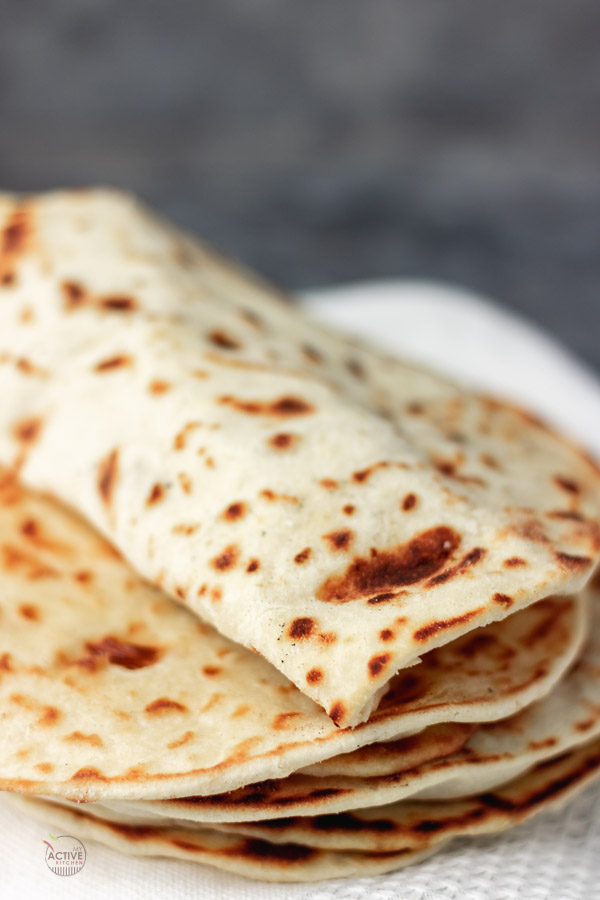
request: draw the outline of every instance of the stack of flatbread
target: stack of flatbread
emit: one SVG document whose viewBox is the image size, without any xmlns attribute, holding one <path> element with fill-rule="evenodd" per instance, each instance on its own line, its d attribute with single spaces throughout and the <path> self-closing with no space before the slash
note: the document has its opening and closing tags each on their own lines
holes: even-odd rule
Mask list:
<svg viewBox="0 0 600 900">
<path fill-rule="evenodd" d="M 188 858 L 259 879 L 300 881 L 388 871 L 421 860 L 457 836 L 499 832 L 567 799 L 600 775 L 600 588 L 592 577 L 600 555 L 600 470 L 585 453 L 522 410 L 474 393 L 309 322 L 292 305 L 129 198 L 108 190 L 0 197 L 0 712 L 0 787 L 9 801 L 77 838 L 98 840 L 128 853 Z"/>
</svg>

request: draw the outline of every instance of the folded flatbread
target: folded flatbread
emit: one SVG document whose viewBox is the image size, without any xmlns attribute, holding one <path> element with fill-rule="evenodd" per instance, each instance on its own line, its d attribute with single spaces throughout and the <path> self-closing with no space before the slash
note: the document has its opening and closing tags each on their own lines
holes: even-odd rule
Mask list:
<svg viewBox="0 0 600 900">
<path fill-rule="evenodd" d="M 9 477 L 0 482 L 0 715 L 5 739 L 0 745 L 0 789 L 83 800 L 152 799 L 229 791 L 265 779 L 273 779 L 374 742 L 422 731 L 420 753 L 433 759 L 458 748 L 467 736 L 456 723 L 492 721 L 512 714 L 546 694 L 559 681 L 580 650 L 587 626 L 584 601 L 578 598 L 550 598 L 429 653 L 418 667 L 398 676 L 369 722 L 356 728 L 337 728 L 322 710 L 260 656 L 234 644 L 139 577 L 95 531 L 54 502 L 21 489 Z M 450 723 L 456 731 L 444 737 L 423 731 L 439 723 Z M 409 752 L 396 759 L 399 767 L 417 764 Z M 348 759 L 339 758 L 338 773 L 343 776 Z M 361 767 L 360 757 L 348 764 Z"/>
<path fill-rule="evenodd" d="M 397 670 L 415 664 L 421 655 L 477 627 L 505 617 L 547 595 L 576 593 L 588 579 L 599 557 L 599 470 L 583 453 L 530 416 L 391 359 L 312 324 L 269 289 L 230 268 L 202 246 L 124 196 L 109 191 L 77 191 L 33 197 L 0 196 L 0 462 L 16 468 L 27 485 L 52 493 L 94 523 L 147 579 L 159 585 L 230 638 L 262 654 L 342 727 L 366 720 Z"/>
</svg>

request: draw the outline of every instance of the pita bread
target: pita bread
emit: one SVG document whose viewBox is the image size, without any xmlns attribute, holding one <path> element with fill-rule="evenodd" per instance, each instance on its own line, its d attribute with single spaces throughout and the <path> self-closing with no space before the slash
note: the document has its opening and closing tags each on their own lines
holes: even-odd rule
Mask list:
<svg viewBox="0 0 600 900">
<path fill-rule="evenodd" d="M 0 462 L 17 467 L 28 486 L 51 492 L 93 522 L 147 579 L 159 585 L 234 641 L 259 651 L 342 727 L 366 720 L 397 670 L 414 664 L 421 655 L 475 628 L 505 617 L 547 595 L 578 592 L 590 575 L 599 557 L 599 469 L 580 451 L 523 412 L 463 391 L 444 380 L 378 354 L 310 323 L 271 291 L 225 265 L 202 246 L 122 195 L 108 191 L 78 191 L 26 197 L 0 197 L 0 391 Z"/>
<path fill-rule="evenodd" d="M 46 801 L 13 795 L 10 801 L 37 819 L 73 833 L 81 840 L 96 840 L 123 852 L 138 855 L 164 856 L 199 861 L 252 878 L 275 881 L 312 881 L 343 876 L 383 873 L 420 861 L 440 849 L 455 837 L 496 833 L 515 826 L 547 809 L 561 806 L 600 776 L 600 743 L 599 739 L 539 766 L 497 791 L 462 800 L 404 804 L 377 810 L 351 828 L 368 839 L 363 846 L 373 843 L 373 833 L 380 836 L 379 847 L 391 843 L 384 835 L 395 834 L 395 845 L 403 847 L 394 851 L 362 852 L 325 850 L 302 844 L 276 843 L 203 829 L 155 827 L 123 824 L 97 818 L 82 810 L 71 810 Z"/>
<path fill-rule="evenodd" d="M 338 729 L 322 710 L 258 655 L 232 643 L 138 577 L 101 537 L 65 509 L 6 480 L 0 482 L 0 589 L 2 620 L 0 635 L 0 710 L 4 730 L 11 738 L 0 747 L 0 788 L 79 800 L 152 799 L 231 790 L 264 779 L 275 778 L 373 742 L 410 734 L 441 722 L 480 722 L 510 715 L 549 691 L 578 653 L 587 625 L 584 602 L 566 598 L 546 600 L 428 654 L 417 668 L 396 678 L 370 722 L 355 729 Z"/>
</svg>

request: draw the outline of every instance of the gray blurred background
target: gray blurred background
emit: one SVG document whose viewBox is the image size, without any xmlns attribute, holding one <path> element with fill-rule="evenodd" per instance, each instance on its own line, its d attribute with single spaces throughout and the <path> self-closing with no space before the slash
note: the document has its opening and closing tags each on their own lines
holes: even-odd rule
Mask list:
<svg viewBox="0 0 600 900">
<path fill-rule="evenodd" d="M 130 187 L 171 216 L 288 288 L 297 288 L 358 279 L 421 276 L 439 278 L 484 291 L 553 331 L 600 369 L 600 5 L 592 0 L 507 0 L 503 3 L 473 0 L 304 0 L 294 4 L 280 0 L 0 0 L 0 182 L 4 188 L 29 190 L 99 182 Z"/>
</svg>

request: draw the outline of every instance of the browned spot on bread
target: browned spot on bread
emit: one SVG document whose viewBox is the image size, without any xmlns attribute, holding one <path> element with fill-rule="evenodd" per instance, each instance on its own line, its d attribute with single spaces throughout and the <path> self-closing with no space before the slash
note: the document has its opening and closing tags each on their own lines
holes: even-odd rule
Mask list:
<svg viewBox="0 0 600 900">
<path fill-rule="evenodd" d="M 64 300 L 64 306 L 67 311 L 72 311 L 82 306 L 86 303 L 87 295 L 85 290 L 80 283 L 72 281 L 66 281 L 61 284 L 61 289 Z"/>
<path fill-rule="evenodd" d="M 24 570 L 26 577 L 30 580 L 36 580 L 57 577 L 58 573 L 57 571 L 43 562 L 40 558 L 33 554 L 24 551 L 11 545 L 6 544 L 1 546 L 2 562 L 6 571 Z"/>
<path fill-rule="evenodd" d="M 288 636 L 293 639 L 301 639 L 309 637 L 314 631 L 316 622 L 311 617 L 301 617 L 293 620 L 290 625 L 288 631 Z"/>
<path fill-rule="evenodd" d="M 19 607 L 19 612 L 22 617 L 27 619 L 31 621 L 39 621 L 40 615 L 38 608 L 32 604 L 21 604 Z"/>
<path fill-rule="evenodd" d="M 215 345 L 223 349 L 230 350 L 239 350 L 241 346 L 240 342 L 222 330 L 214 330 L 208 334 L 208 339 Z"/>
<path fill-rule="evenodd" d="M 213 708 L 220 703 L 224 696 L 222 693 L 217 692 L 212 694 L 206 704 L 200 709 L 200 713 L 204 713 L 208 711 Z"/>
<path fill-rule="evenodd" d="M 527 520 L 514 528 L 515 532 L 526 539 L 538 543 L 546 544 L 549 543 L 549 539 L 541 526 L 540 522 L 533 518 L 528 520 Z"/>
<path fill-rule="evenodd" d="M 175 586 L 174 591 L 175 595 L 181 600 L 185 600 L 187 595 L 187 591 L 184 587 L 180 586 Z"/>
<path fill-rule="evenodd" d="M 349 549 L 353 539 L 353 534 L 350 530 L 342 529 L 323 536 L 323 540 L 327 542 L 332 550 L 337 551 L 346 551 Z"/>
<path fill-rule="evenodd" d="M 184 493 L 188 494 L 192 494 L 193 484 L 191 479 L 186 473 L 180 472 L 177 476 L 178 481 Z"/>
<path fill-rule="evenodd" d="M 129 839 L 133 841 L 142 840 L 155 836 L 155 832 L 152 826 L 130 825 L 119 824 L 112 822 L 108 822 L 108 820 L 104 820 L 103 825 L 107 828 L 116 833 L 124 835 Z M 83 815 L 83 813 L 75 813 L 78 815 Z"/>
<path fill-rule="evenodd" d="M 99 372 L 105 372 L 131 365 L 132 361 L 130 357 L 123 355 L 118 355 L 99 362 L 94 367 L 94 371 Z"/>
<path fill-rule="evenodd" d="M 552 519 L 567 520 L 579 522 L 584 522 L 585 518 L 582 514 L 575 511 L 567 510 L 554 510 L 546 513 L 547 517 Z"/>
<path fill-rule="evenodd" d="M 177 701 L 164 697 L 160 697 L 145 706 L 145 712 L 152 714 L 177 711 L 186 711 L 187 707 Z"/>
<path fill-rule="evenodd" d="M 560 488 L 568 493 L 576 495 L 580 493 L 580 489 L 579 485 L 575 481 L 570 478 L 565 477 L 560 475 L 556 475 L 554 479 L 556 485 Z"/>
<path fill-rule="evenodd" d="M 16 423 L 13 428 L 13 433 L 17 440 L 24 444 L 33 444 L 38 438 L 42 428 L 43 424 L 42 420 L 38 418 L 27 418 Z"/>
<path fill-rule="evenodd" d="M 339 485 L 337 481 L 331 478 L 322 478 L 319 483 L 321 486 L 327 490 L 333 490 L 337 489 Z"/>
<path fill-rule="evenodd" d="M 247 401 L 228 395 L 219 397 L 220 404 L 230 406 L 239 412 L 284 418 L 310 414 L 315 410 L 308 402 L 298 397 L 286 395 L 272 401 Z"/>
<path fill-rule="evenodd" d="M 11 663 L 11 655 L 8 653 L 3 653 L 0 657 L 0 671 L 14 671 Z"/>
<path fill-rule="evenodd" d="M 34 767 L 43 773 L 47 774 L 53 771 L 55 767 L 51 763 L 47 762 L 43 762 L 41 763 L 37 763 Z"/>
<path fill-rule="evenodd" d="M 294 558 L 295 563 L 302 564 L 306 562 L 309 558 L 311 554 L 311 549 L 312 548 L 308 547 L 296 554 Z"/>
<path fill-rule="evenodd" d="M 369 598 L 368 603 L 371 605 L 376 605 L 383 602 L 386 602 L 394 598 L 397 594 L 390 592 L 377 595 L 374 597 Z"/>
<path fill-rule="evenodd" d="M 335 633 L 331 632 L 323 632 L 325 633 L 320 633 L 316 636 L 319 643 L 326 645 L 330 644 L 336 641 L 337 637 Z"/>
<path fill-rule="evenodd" d="M 319 364 L 323 362 L 323 357 L 322 353 L 313 346 L 309 344 L 304 344 L 301 348 L 303 354 L 311 363 Z"/>
<path fill-rule="evenodd" d="M 273 720 L 272 727 L 276 730 L 282 730 L 288 727 L 292 724 L 291 720 L 302 715 L 300 712 L 287 712 L 285 713 L 281 713 L 276 715 Z"/>
<path fill-rule="evenodd" d="M 407 512 L 411 510 L 415 507 L 417 502 L 417 496 L 413 493 L 408 493 L 404 498 L 402 502 L 402 507 L 403 511 Z"/>
<path fill-rule="evenodd" d="M 346 710 L 345 705 L 340 701 L 336 701 L 332 706 L 328 713 L 329 717 L 330 717 L 336 726 L 342 721 L 346 714 Z"/>
<path fill-rule="evenodd" d="M 469 621 L 475 616 L 483 610 L 482 606 L 462 615 L 443 620 L 436 621 L 422 627 L 413 633 L 415 640 L 421 641 L 426 640 L 433 635 L 441 631 Z"/>
<path fill-rule="evenodd" d="M 82 584 L 89 583 L 93 578 L 93 573 L 88 570 L 80 570 L 75 572 L 73 577 L 77 581 Z"/>
<path fill-rule="evenodd" d="M 220 667 L 211 665 L 209 666 L 204 666 L 202 670 L 204 674 L 210 677 L 218 675 L 222 671 Z"/>
<path fill-rule="evenodd" d="M 456 462 L 449 460 L 433 460 L 433 463 L 436 469 L 442 474 L 449 478 L 451 478 L 462 483 L 473 484 L 480 486 L 485 486 L 486 482 L 478 476 L 472 476 L 461 473 L 457 471 L 457 466 Z"/>
<path fill-rule="evenodd" d="M 456 472 L 456 465 L 454 462 L 446 460 L 435 460 L 434 463 L 436 469 L 442 474 L 448 477 L 453 477 Z"/>
<path fill-rule="evenodd" d="M 471 636 L 467 636 L 467 640 L 456 642 L 456 651 L 459 655 L 468 659 L 472 658 L 483 651 L 490 651 L 497 648 L 497 642 L 495 638 L 484 630 L 480 631 L 476 630 Z M 507 658 L 512 658 L 515 652 L 510 648 L 506 648 L 511 652 L 507 653 Z"/>
<path fill-rule="evenodd" d="M 504 560 L 503 565 L 506 567 L 511 568 L 523 566 L 527 566 L 527 562 L 523 559 L 519 557 L 511 557 Z"/>
<path fill-rule="evenodd" d="M 15 265 L 19 257 L 25 254 L 31 245 L 33 230 L 30 211 L 24 202 L 17 205 L 4 226 L 0 235 L 0 275 L 4 283 L 11 283 L 15 277 Z M 8 277 L 8 281 L 4 280 Z"/>
<path fill-rule="evenodd" d="M 287 433 L 279 433 L 272 436 L 268 439 L 268 444 L 275 449 L 280 450 L 286 450 L 290 449 L 298 443 L 300 439 L 298 435 Z"/>
<path fill-rule="evenodd" d="M 260 561 L 257 559 L 251 559 L 247 565 L 246 572 L 252 573 L 258 570 L 260 566 Z"/>
<path fill-rule="evenodd" d="M 239 551 L 235 545 L 229 545 L 216 557 L 211 562 L 212 566 L 219 571 L 225 571 L 235 566 L 239 557 Z"/>
<path fill-rule="evenodd" d="M 179 747 L 184 745 L 194 738 L 194 731 L 186 731 L 185 733 L 168 744 L 167 747 L 169 749 L 175 749 Z"/>
<path fill-rule="evenodd" d="M 85 646 L 89 657 L 78 660 L 76 664 L 93 669 L 96 661 L 107 659 L 109 663 L 133 670 L 153 665 L 160 657 L 162 651 L 157 647 L 137 644 L 121 640 L 109 634 L 98 642 L 86 642 Z"/>
<path fill-rule="evenodd" d="M 263 326 L 263 322 L 261 317 L 255 312 L 253 310 L 242 308 L 239 312 L 240 317 L 257 330 L 262 330 Z"/>
<path fill-rule="evenodd" d="M 70 781 L 88 780 L 107 782 L 108 780 L 104 774 L 99 769 L 92 767 L 85 767 L 76 771 L 71 777 Z"/>
<path fill-rule="evenodd" d="M 99 735 L 95 733 L 89 734 L 83 733 L 79 731 L 75 731 L 63 737 L 62 740 L 77 743 L 86 743 L 92 746 L 100 747 L 103 746 L 103 742 Z"/>
<path fill-rule="evenodd" d="M 134 312 L 137 308 L 137 303 L 135 299 L 127 296 L 113 295 L 99 299 L 99 306 L 107 310 L 119 312 Z"/>
<path fill-rule="evenodd" d="M 38 721 L 38 725 L 43 726 L 52 726 L 56 724 L 61 717 L 60 711 L 56 708 L 52 706 L 44 706 L 42 709 L 42 713 Z"/>
<path fill-rule="evenodd" d="M 165 393 L 171 390 L 172 386 L 170 383 L 163 380 L 156 379 L 151 381 L 149 385 L 149 392 L 155 395 L 160 395 Z"/>
<path fill-rule="evenodd" d="M 338 576 L 331 576 L 317 589 L 317 597 L 328 602 L 346 602 L 389 592 L 399 587 L 416 583 L 430 576 L 439 570 L 452 555 L 460 543 L 460 536 L 448 526 L 439 526 L 418 534 L 408 543 L 384 550 L 371 549 L 370 556 L 366 558 L 356 557 L 344 573 Z"/>
<path fill-rule="evenodd" d="M 350 358 L 345 361 L 346 367 L 351 374 L 358 379 L 364 378 L 365 373 L 364 368 L 360 362 L 354 358 Z"/>
<path fill-rule="evenodd" d="M 183 534 L 188 536 L 192 534 L 197 531 L 200 526 L 199 524 L 182 524 L 184 523 L 173 526 L 172 531 L 176 534 Z"/>
<path fill-rule="evenodd" d="M 346 504 L 343 508 L 342 510 L 346 515 L 350 515 L 354 514 L 355 510 L 355 506 L 350 504 Z"/>
<path fill-rule="evenodd" d="M 193 421 L 186 424 L 180 432 L 176 436 L 174 440 L 174 450 L 183 450 L 186 446 L 187 438 L 191 431 L 201 427 L 201 423 L 197 421 Z"/>
<path fill-rule="evenodd" d="M 380 631 L 379 636 L 382 641 L 386 642 L 390 640 L 394 637 L 394 632 L 390 629 L 384 629 Z"/>
<path fill-rule="evenodd" d="M 506 594 L 502 593 L 494 593 L 492 600 L 496 603 L 508 607 L 512 605 L 514 601 L 513 598 Z"/>
<path fill-rule="evenodd" d="M 589 730 L 595 724 L 597 720 L 594 718 L 590 718 L 577 722 L 574 727 L 577 731 L 581 732 L 585 732 Z"/>
<path fill-rule="evenodd" d="M 267 860 L 284 865 L 303 862 L 317 855 L 319 851 L 303 845 L 290 843 L 282 844 L 275 844 L 256 838 L 247 838 L 238 845 L 224 852 L 228 855 L 239 856 L 243 858 L 254 858 L 260 860 Z"/>
<path fill-rule="evenodd" d="M 319 668 L 313 668 L 307 672 L 306 677 L 306 681 L 310 684 L 315 684 L 321 681 L 323 677 L 323 673 Z"/>
<path fill-rule="evenodd" d="M 40 524 L 37 520 L 32 517 L 28 517 L 22 523 L 20 529 L 22 535 L 36 547 L 43 549 L 48 549 L 58 553 L 69 554 L 69 547 L 65 544 L 52 539 L 44 533 Z"/>
<path fill-rule="evenodd" d="M 558 563 L 562 566 L 568 569 L 575 570 L 585 568 L 593 562 L 589 557 L 569 554 L 562 552 L 556 552 L 554 555 Z"/>
<path fill-rule="evenodd" d="M 551 737 L 546 738 L 538 740 L 533 740 L 528 743 L 528 749 L 534 751 L 549 748 L 555 746 L 558 742 L 557 738 Z"/>
<path fill-rule="evenodd" d="M 247 510 L 246 504 L 241 501 L 236 501 L 227 507 L 222 514 L 222 518 L 228 521 L 235 521 L 241 519 L 246 514 Z"/>
<path fill-rule="evenodd" d="M 18 357 L 15 362 L 16 367 L 22 374 L 27 375 L 44 377 L 48 374 L 45 370 L 37 366 L 28 359 L 24 357 Z"/>
<path fill-rule="evenodd" d="M 265 489 L 260 492 L 260 496 L 267 500 L 272 501 L 281 501 L 285 502 L 294 503 L 294 504 L 299 502 L 298 498 L 295 496 L 281 493 L 277 493 L 270 489 Z"/>
<path fill-rule="evenodd" d="M 251 706 L 248 704 L 239 704 L 236 708 L 232 714 L 231 713 L 231 718 L 240 718 L 248 714 L 251 710 Z"/>
<path fill-rule="evenodd" d="M 390 654 L 382 654 L 374 656 L 369 660 L 368 665 L 369 672 L 372 677 L 377 677 L 386 667 L 391 657 Z"/>
<path fill-rule="evenodd" d="M 220 587 L 212 587 L 210 593 L 211 599 L 213 602 L 217 602 L 221 600 L 222 596 L 222 591 Z"/>
<path fill-rule="evenodd" d="M 481 462 L 486 466 L 491 469 L 498 470 L 501 468 L 500 465 L 495 457 L 488 453 L 482 453 L 480 456 Z"/>
<path fill-rule="evenodd" d="M 114 448 L 105 459 L 101 461 L 98 467 L 98 475 L 97 484 L 99 493 L 102 500 L 107 507 L 110 507 L 118 475 L 118 450 Z"/>
<path fill-rule="evenodd" d="M 151 506 L 156 504 L 163 500 L 165 495 L 165 491 L 163 485 L 159 483 L 155 483 L 151 489 L 148 495 L 146 502 L 146 506 Z"/>
<path fill-rule="evenodd" d="M 446 582 L 454 577 L 463 573 L 468 569 L 480 561 L 484 557 L 486 552 L 483 548 L 475 547 L 470 551 L 455 565 L 447 569 L 428 580 L 425 587 L 433 587 Z"/>
</svg>

